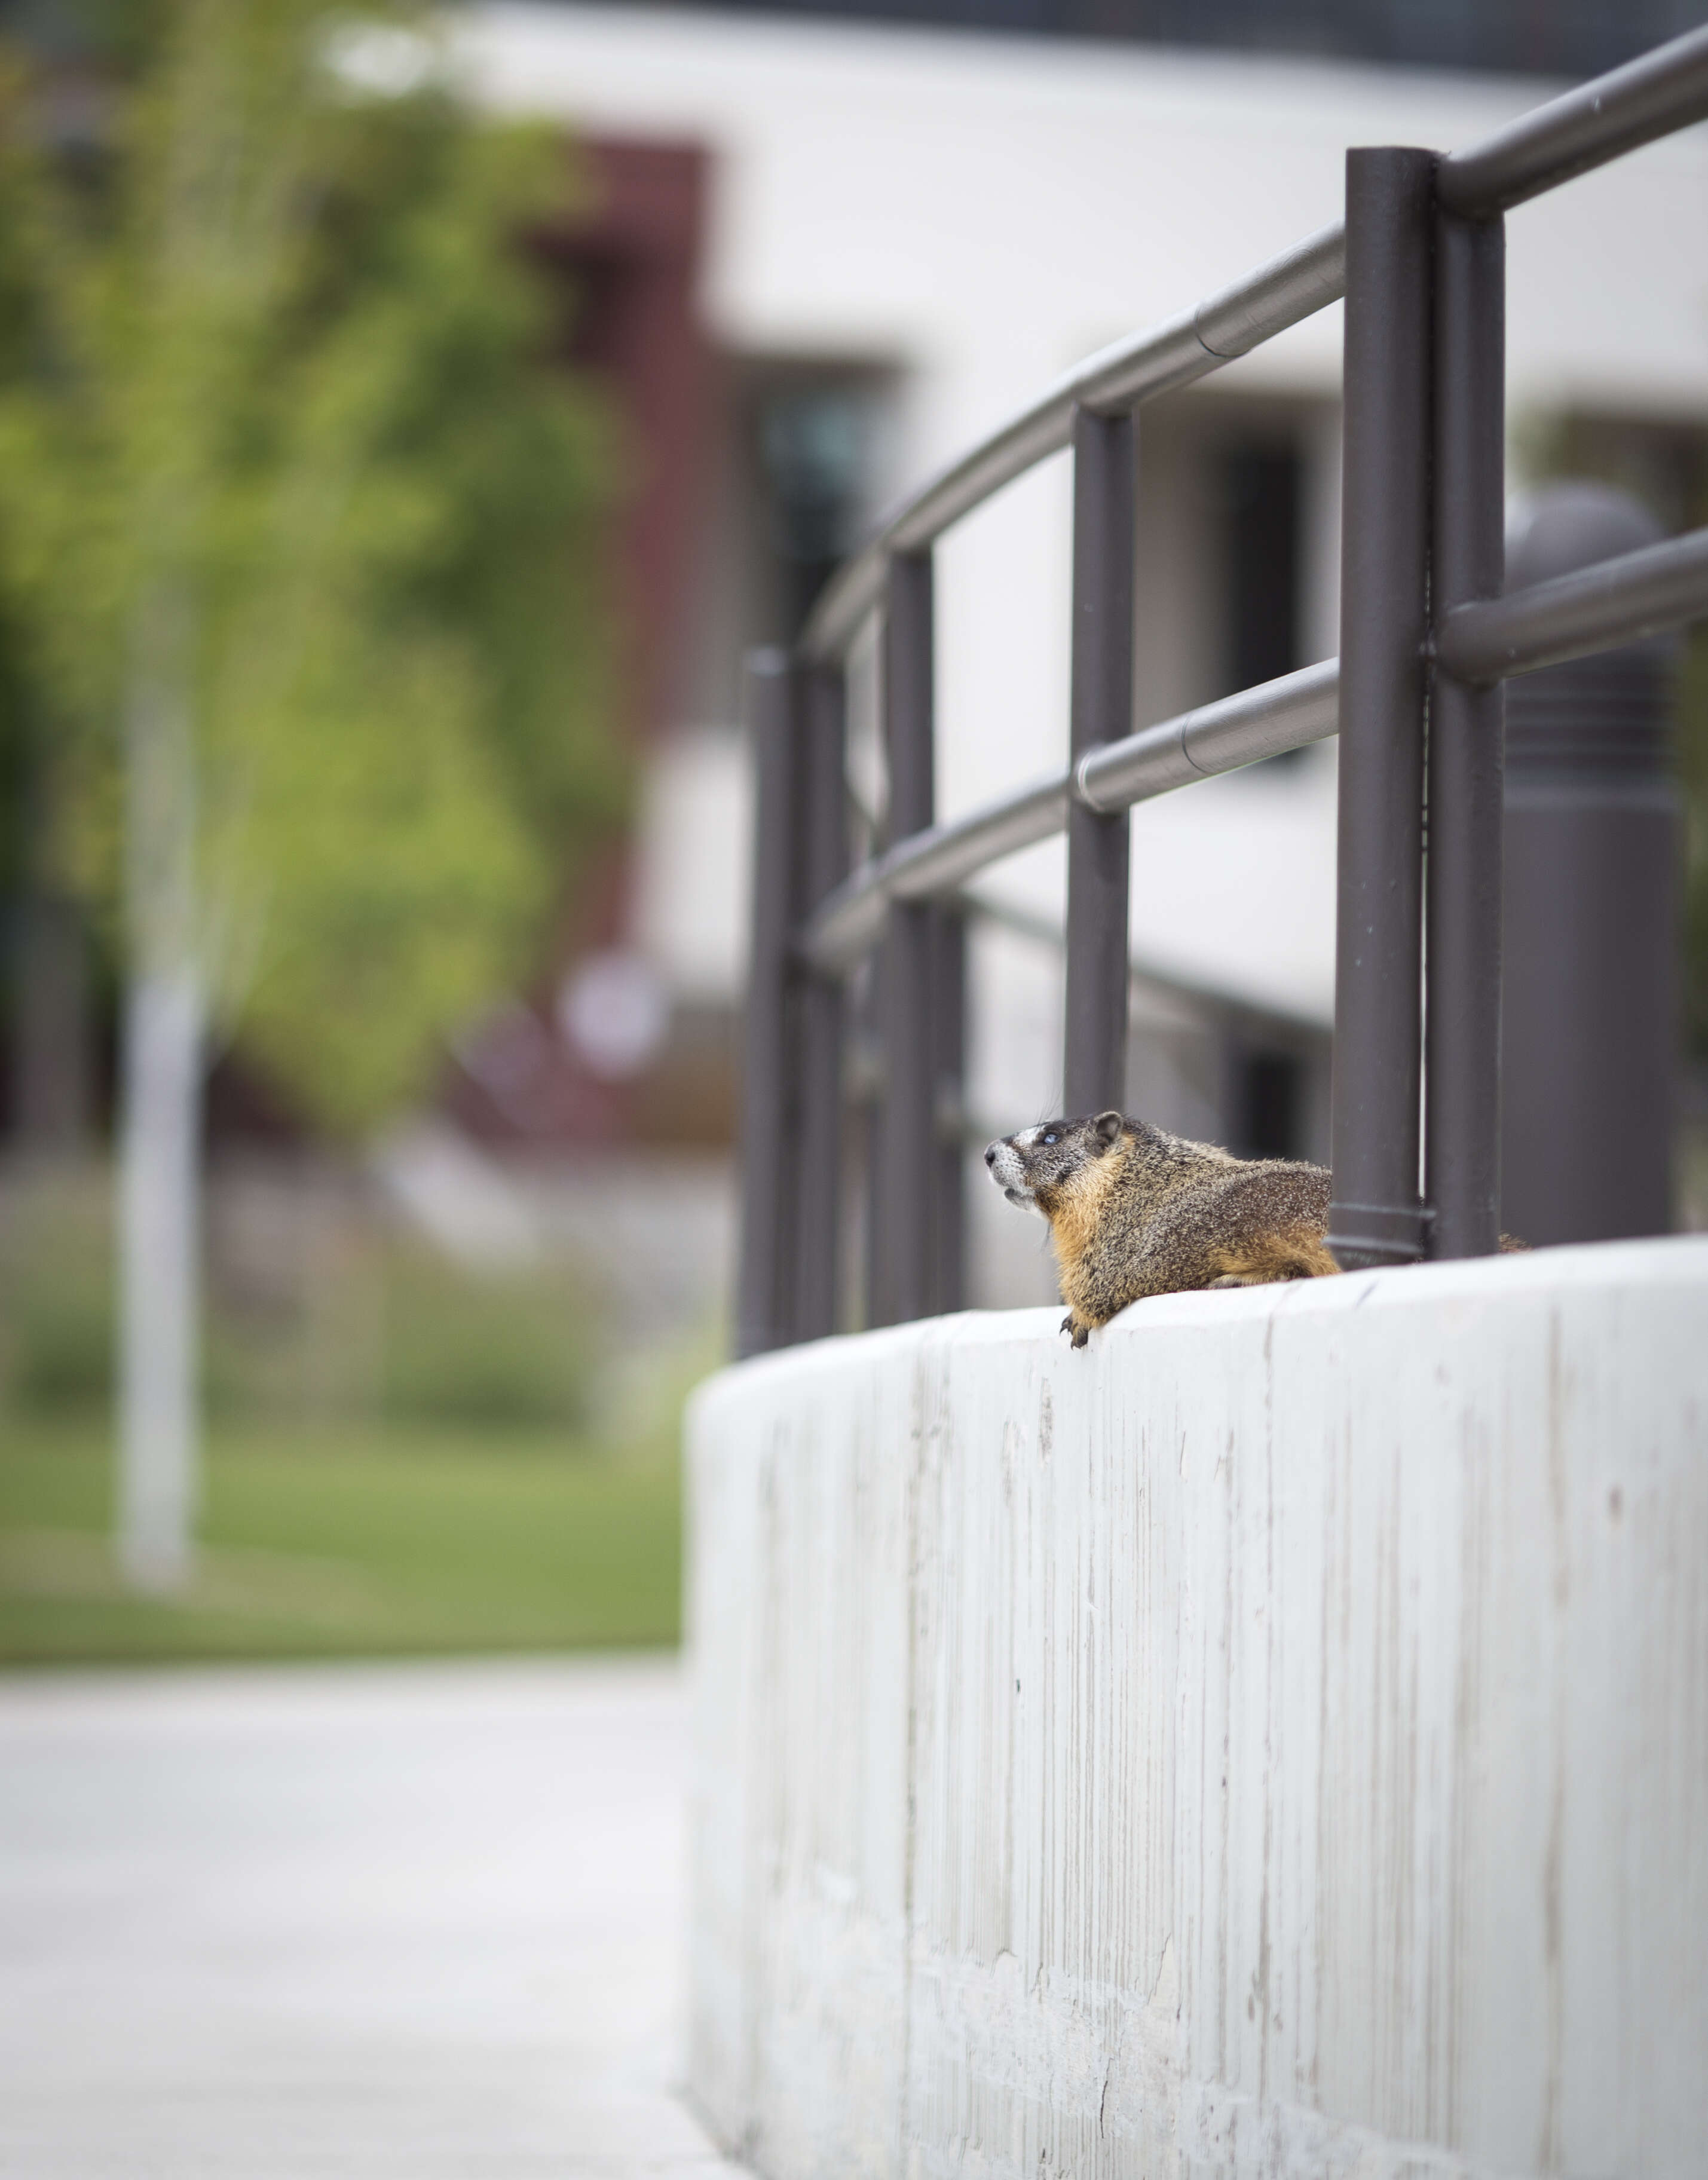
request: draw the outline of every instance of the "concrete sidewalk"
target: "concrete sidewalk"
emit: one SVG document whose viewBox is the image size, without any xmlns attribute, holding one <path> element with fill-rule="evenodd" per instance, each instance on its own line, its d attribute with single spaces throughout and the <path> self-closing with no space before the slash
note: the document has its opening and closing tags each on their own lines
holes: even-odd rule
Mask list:
<svg viewBox="0 0 1708 2180">
<path fill-rule="evenodd" d="M 681 1977 L 684 1725 L 676 1669 L 661 1663 L 512 1663 L 211 1670 L 0 1680 L 0 2174 L 32 2180 L 708 2180 L 732 2174 L 674 2095 Z"/>
</svg>

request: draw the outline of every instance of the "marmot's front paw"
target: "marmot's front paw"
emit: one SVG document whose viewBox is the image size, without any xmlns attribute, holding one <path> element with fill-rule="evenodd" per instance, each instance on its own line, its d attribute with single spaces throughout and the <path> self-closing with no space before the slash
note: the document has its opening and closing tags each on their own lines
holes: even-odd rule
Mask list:
<svg viewBox="0 0 1708 2180">
<path fill-rule="evenodd" d="M 1084 1349 L 1088 1341 L 1090 1325 L 1077 1323 L 1073 1314 L 1071 1311 L 1062 1320 L 1060 1330 L 1071 1335 L 1071 1345 L 1074 1350 Z"/>
</svg>

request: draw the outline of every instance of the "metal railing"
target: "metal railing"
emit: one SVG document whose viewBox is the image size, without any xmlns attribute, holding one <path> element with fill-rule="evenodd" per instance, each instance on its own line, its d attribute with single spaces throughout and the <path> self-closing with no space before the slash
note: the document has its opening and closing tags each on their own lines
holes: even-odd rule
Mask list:
<svg viewBox="0 0 1708 2180">
<path fill-rule="evenodd" d="M 829 1333 L 837 1324 L 847 976 L 873 947 L 882 1081 L 868 1167 L 867 1322 L 895 1322 L 960 1306 L 962 1143 L 956 1104 L 964 1032 L 963 884 L 994 861 L 1065 829 L 1068 837 L 1065 1106 L 1072 1114 L 1121 1105 L 1127 1028 L 1129 808 L 1167 790 L 1338 733 L 1341 740 L 1330 1246 L 1344 1268 L 1490 1253 L 1497 1247 L 1503 680 L 1708 614 L 1708 531 L 1700 531 L 1503 597 L 1505 211 L 1708 113 L 1708 30 L 1700 30 L 1550 102 L 1466 151 L 1356 148 L 1347 154 L 1346 218 L 1189 312 L 1093 357 L 907 501 L 827 586 L 793 654 L 757 653 L 748 680 L 758 777 L 755 886 L 743 1095 L 739 1351 L 746 1355 Z M 1132 733 L 1136 412 L 1153 397 L 1204 377 L 1344 295 L 1342 656 Z M 1071 446 L 1074 472 L 1070 765 L 1066 771 L 947 824 L 934 822 L 934 541 L 1042 460 Z M 890 787 L 883 841 L 851 872 L 845 762 L 846 652 L 871 615 L 881 618 L 880 703 Z"/>
</svg>

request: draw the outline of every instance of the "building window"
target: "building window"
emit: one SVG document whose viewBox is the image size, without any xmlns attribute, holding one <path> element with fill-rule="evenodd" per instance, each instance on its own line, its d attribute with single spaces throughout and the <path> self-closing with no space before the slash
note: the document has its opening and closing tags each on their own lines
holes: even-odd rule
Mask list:
<svg viewBox="0 0 1708 2180">
<path fill-rule="evenodd" d="M 869 376 L 846 378 L 829 373 L 760 384 L 753 411 L 754 450 L 764 512 L 764 541 L 774 569 L 772 640 L 787 644 L 795 641 L 819 593 L 843 558 L 857 546 L 869 515 L 877 391 Z"/>
<path fill-rule="evenodd" d="M 744 657 L 756 646 L 792 646 L 827 580 L 870 528 L 884 477 L 884 457 L 890 441 L 896 374 L 873 362 L 853 359 L 725 358 L 706 493 L 702 501 L 675 718 L 684 726 L 732 728 L 742 715 Z"/>
<path fill-rule="evenodd" d="M 1294 671 L 1301 663 L 1303 462 L 1296 447 L 1267 444 L 1231 446 L 1222 450 L 1220 502 L 1224 526 L 1225 678 L 1227 694 Z"/>
<path fill-rule="evenodd" d="M 1302 1117 L 1302 1066 L 1296 1055 L 1277 1052 L 1258 1052 L 1243 1054 L 1237 1062 L 1236 1120 L 1240 1131 L 1239 1149 L 1248 1157 L 1287 1158 L 1298 1155 Z"/>
</svg>

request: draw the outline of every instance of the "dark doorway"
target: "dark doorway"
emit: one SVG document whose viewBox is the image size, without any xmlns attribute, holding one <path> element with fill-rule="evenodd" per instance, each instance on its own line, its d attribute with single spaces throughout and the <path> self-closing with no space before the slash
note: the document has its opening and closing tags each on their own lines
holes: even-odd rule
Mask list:
<svg viewBox="0 0 1708 2180">
<path fill-rule="evenodd" d="M 873 445 L 882 384 L 869 370 L 824 369 L 756 376 L 749 422 L 755 477 L 763 512 L 763 545 L 774 572 L 769 640 L 787 644 L 795 641 L 822 589 L 845 556 L 857 546 L 870 511 Z"/>
<path fill-rule="evenodd" d="M 1232 445 L 1220 454 L 1226 649 L 1224 678 L 1227 694 L 1292 672 L 1301 664 L 1303 463 L 1297 448 L 1270 445 Z"/>
<path fill-rule="evenodd" d="M 1237 1062 L 1235 1118 L 1241 1134 L 1235 1148 L 1247 1157 L 1285 1158 L 1298 1156 L 1303 1105 L 1302 1064 L 1295 1055 L 1279 1052 L 1259 1052 L 1242 1054 Z"/>
</svg>

